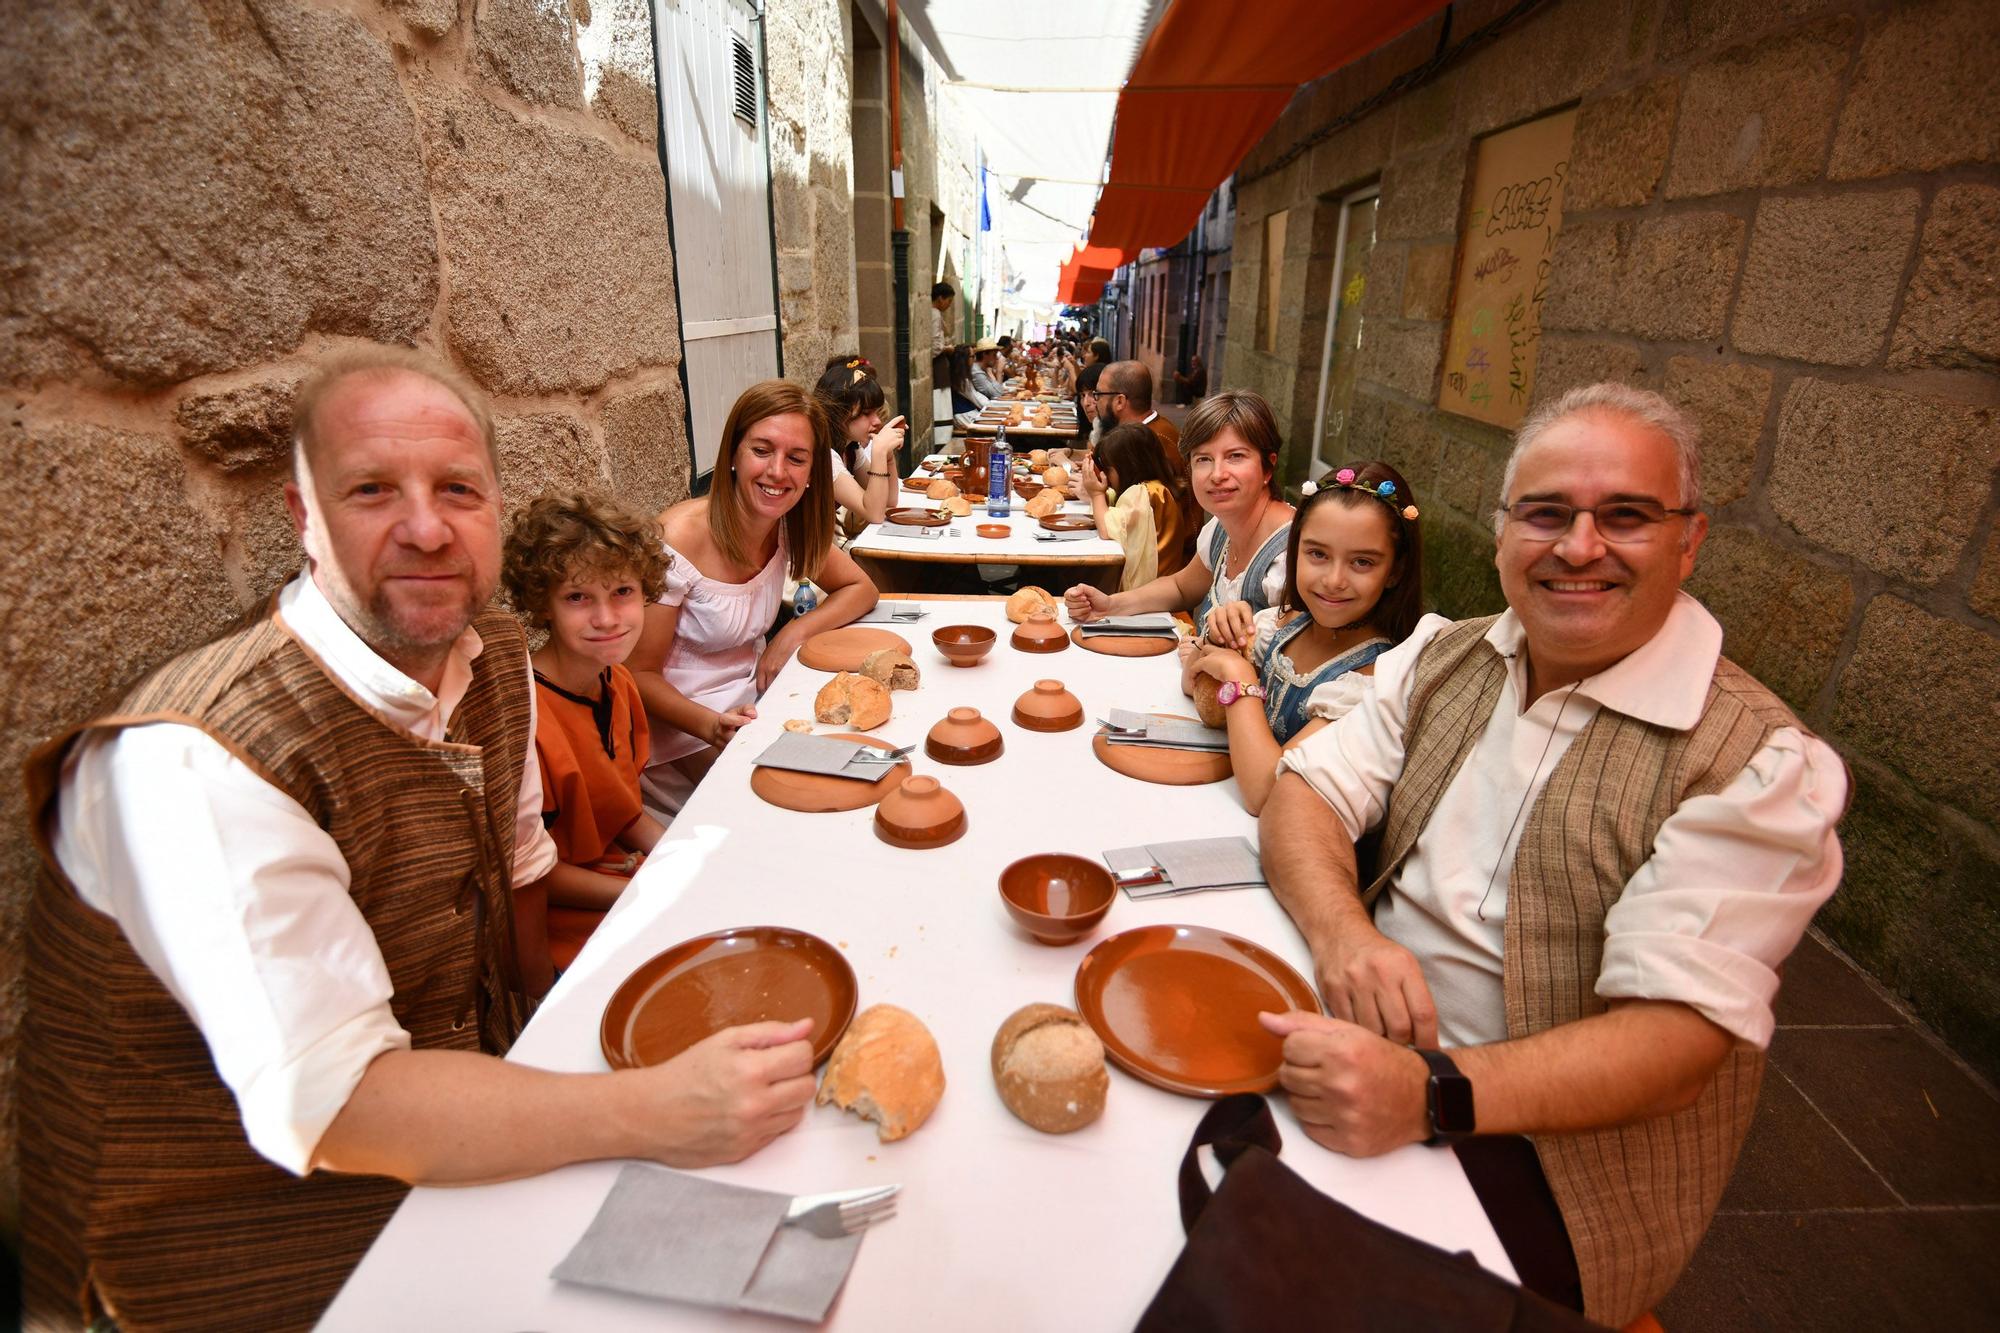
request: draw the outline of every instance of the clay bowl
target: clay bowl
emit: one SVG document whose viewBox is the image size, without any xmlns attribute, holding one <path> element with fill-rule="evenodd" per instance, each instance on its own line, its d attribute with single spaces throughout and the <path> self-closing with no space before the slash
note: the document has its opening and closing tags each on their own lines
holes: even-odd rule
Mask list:
<svg viewBox="0 0 2000 1333">
<path fill-rule="evenodd" d="M 1110 873 L 1102 864 L 1074 855 L 1043 853 L 1016 860 L 1001 872 L 999 883 L 1002 900 L 1010 916 L 1040 943 L 1055 946 L 1067 945 L 1086 937 L 1108 912 L 1117 894 Z"/>
<path fill-rule="evenodd" d="M 955 625 L 940 628 L 932 634 L 933 643 L 953 666 L 969 667 L 980 661 L 993 647 L 997 638 L 995 630 L 983 626 Z"/>
<path fill-rule="evenodd" d="M 1062 732 L 1081 726 L 1084 714 L 1081 702 L 1056 679 L 1042 679 L 1018 698 L 1013 707 L 1012 721 L 1025 729 L 1042 732 Z"/>
<path fill-rule="evenodd" d="M 1010 639 L 1011 646 L 1019 651 L 1033 653 L 1052 653 L 1067 649 L 1070 639 L 1050 611 L 1042 610 L 1033 613 L 1016 628 Z"/>
<path fill-rule="evenodd" d="M 908 777 L 878 804 L 873 823 L 877 836 L 891 845 L 908 849 L 923 850 L 944 846 L 958 839 L 966 829 L 966 817 L 962 803 L 931 776 Z"/>
<path fill-rule="evenodd" d="M 1004 748 L 1004 740 L 997 726 L 983 717 L 976 708 L 957 707 L 949 710 L 946 716 L 932 727 L 926 736 L 925 751 L 929 757 L 941 763 L 962 766 L 982 764 L 998 757 Z"/>
<path fill-rule="evenodd" d="M 998 540 L 1010 536 L 1011 530 L 1007 524 L 999 523 L 984 523 L 976 526 L 975 530 L 977 535 L 982 538 Z"/>
<path fill-rule="evenodd" d="M 1013 490 L 1018 497 L 1023 500 L 1031 500 L 1046 487 L 1038 481 L 1031 481 L 1017 477 L 1013 483 Z"/>
</svg>

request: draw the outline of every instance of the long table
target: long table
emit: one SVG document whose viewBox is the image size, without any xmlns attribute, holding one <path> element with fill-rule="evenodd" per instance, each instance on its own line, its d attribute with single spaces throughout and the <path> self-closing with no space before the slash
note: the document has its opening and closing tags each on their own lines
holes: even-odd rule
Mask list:
<svg viewBox="0 0 2000 1333">
<path fill-rule="evenodd" d="M 1037 678 L 1061 678 L 1095 718 L 1114 706 L 1184 711 L 1174 656 L 1122 660 L 1079 649 L 1039 656 L 1012 651 L 999 599 L 924 599 L 929 616 L 902 632 L 924 673 L 920 690 L 894 694 L 894 716 L 873 734 L 898 744 L 917 743 L 950 706 L 973 705 L 1000 723 L 1007 750 L 996 762 L 965 769 L 913 758 L 966 803 L 970 828 L 956 844 L 923 853 L 892 848 L 872 834 L 872 811 L 805 815 L 768 807 L 749 791 L 750 762 L 792 717 L 806 717 L 826 674 L 788 664 L 641 871 L 507 1057 L 548 1070 L 602 1072 L 598 1018 L 617 984 L 644 960 L 685 938 L 728 927 L 772 923 L 807 930 L 839 946 L 858 973 L 861 1006 L 889 1001 L 927 1023 L 941 1047 L 948 1087 L 932 1120 L 906 1141 L 878 1144 L 873 1126 L 828 1106 L 745 1163 L 711 1169 L 714 1178 L 793 1194 L 900 1181 L 898 1216 L 868 1233 L 829 1325 L 840 1330 L 1129 1329 L 1181 1249 L 1175 1171 L 1205 1102 L 1160 1091 L 1115 1069 L 1103 1118 L 1073 1135 L 1046 1137 L 1014 1119 L 996 1098 L 988 1065 L 991 1036 L 1011 1011 L 1034 1000 L 1072 1004 L 1074 970 L 1090 946 L 1116 932 L 1154 923 L 1203 923 L 1259 941 L 1310 977 L 1309 954 L 1270 894 L 1250 889 L 1117 904 L 1088 940 L 1063 949 L 1037 945 L 1007 918 L 996 891 L 997 872 L 1020 855 L 1057 850 L 1095 857 L 1109 848 L 1196 836 L 1256 833 L 1231 781 L 1200 787 L 1153 786 L 1113 773 L 1090 754 L 1090 726 L 1062 734 L 1029 733 L 1009 721 L 1011 702 Z M 493 1186 L 412 1191 L 327 1313 L 323 1327 L 336 1330 L 535 1329 L 546 1330 L 791 1329 L 782 1321 L 642 1300 L 553 1282 L 547 1274 L 582 1234 L 623 1164 L 605 1161 Z M 1362 1161 L 1317 1148 L 1275 1096 L 1286 1162 L 1317 1187 L 1384 1223 L 1457 1251 L 1512 1279 L 1514 1272 L 1450 1151 L 1414 1146 Z M 993 654 L 973 669 L 951 668 L 929 643 L 932 630 L 953 623 L 989 624 L 1001 633 Z"/>
<path fill-rule="evenodd" d="M 884 534 L 881 524 L 869 525 L 847 547 L 880 588 L 894 592 L 925 592 L 925 567 L 980 564 L 1026 566 L 1058 585 L 1080 580 L 1116 591 L 1125 559 L 1120 544 L 1094 535 L 1057 541 L 1038 540 L 1039 520 L 1026 515 L 1023 502 L 1010 494 L 1010 512 L 1004 519 L 987 515 L 984 497 L 966 495 L 975 506 L 971 515 L 954 519 L 937 538 L 922 538 Z M 1005 525 L 1008 534 L 1000 538 L 981 537 L 976 530 L 980 525 Z M 1074 501 L 1066 504 L 1063 512 L 1088 517 L 1089 507 Z M 917 508 L 931 505 L 920 496 L 905 503 Z M 1069 571 L 1068 577 L 1057 577 L 1058 571 Z"/>
</svg>

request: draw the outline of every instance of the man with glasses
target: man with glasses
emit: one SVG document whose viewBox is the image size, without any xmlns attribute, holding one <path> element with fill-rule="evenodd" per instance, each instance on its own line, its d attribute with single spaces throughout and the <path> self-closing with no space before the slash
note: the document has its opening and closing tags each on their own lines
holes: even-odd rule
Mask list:
<svg viewBox="0 0 2000 1333">
<path fill-rule="evenodd" d="M 1453 625 L 1434 615 L 1377 663 L 1368 692 L 1354 710 L 1286 755 L 1260 827 L 1269 881 L 1309 943 L 1328 1014 L 1266 1016 L 1285 1046 L 1281 1079 L 1310 1137 L 1341 1152 L 1370 1156 L 1413 1142 L 1453 1142 L 1525 1285 L 1616 1327 L 1645 1312 L 1670 1289 L 1708 1224 L 1748 1127 L 1771 1033 L 1780 966 L 1842 873 L 1835 827 L 1849 793 L 1843 764 L 1768 691 L 1722 655 L 1721 625 L 1681 588 L 1706 537 L 1694 427 L 1662 397 L 1613 383 L 1573 390 L 1524 421 L 1506 468 L 1495 534 L 1506 613 Z M 1365 879 L 1357 872 L 1354 840 L 1378 832 L 1380 857 Z"/>
</svg>

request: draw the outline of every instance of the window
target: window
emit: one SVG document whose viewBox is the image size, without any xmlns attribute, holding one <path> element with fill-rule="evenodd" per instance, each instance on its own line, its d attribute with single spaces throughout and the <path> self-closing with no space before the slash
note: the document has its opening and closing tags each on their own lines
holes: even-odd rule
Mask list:
<svg viewBox="0 0 2000 1333">
<path fill-rule="evenodd" d="M 1350 447 L 1349 432 L 1356 368 L 1364 334 L 1362 308 L 1374 242 L 1379 186 L 1370 186 L 1347 195 L 1341 201 L 1320 377 L 1320 389 L 1315 435 L 1313 475 L 1356 455 L 1379 453 L 1379 449 Z"/>
<path fill-rule="evenodd" d="M 751 47 L 744 35 L 732 31 L 729 35 L 732 49 L 734 105 L 734 115 L 755 130 L 758 118 L 756 63 Z"/>
<path fill-rule="evenodd" d="M 1288 210 L 1282 210 L 1268 216 L 1264 221 L 1262 287 L 1258 309 L 1257 346 L 1262 351 L 1275 352 L 1277 348 L 1279 297 L 1288 222 Z"/>
</svg>

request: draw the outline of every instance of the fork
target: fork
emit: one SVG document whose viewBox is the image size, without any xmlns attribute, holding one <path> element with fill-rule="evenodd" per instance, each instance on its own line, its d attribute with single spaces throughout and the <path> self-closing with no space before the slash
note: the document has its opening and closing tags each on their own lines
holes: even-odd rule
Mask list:
<svg viewBox="0 0 2000 1333">
<path fill-rule="evenodd" d="M 879 751 L 868 747 L 856 755 L 848 762 L 878 762 L 894 764 L 899 762 L 910 755 L 916 747 L 916 742 L 902 748 L 888 751 Z"/>
<path fill-rule="evenodd" d="M 781 1225 L 803 1228 L 820 1237 L 831 1239 L 860 1231 L 876 1223 L 893 1217 L 900 1184 L 872 1189 L 840 1192 L 827 1195 L 802 1196 L 794 1199 Z"/>
</svg>

